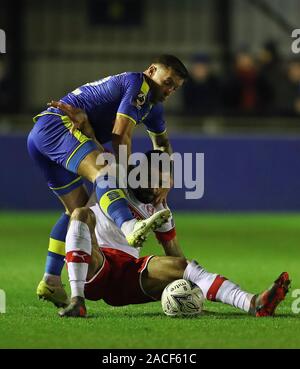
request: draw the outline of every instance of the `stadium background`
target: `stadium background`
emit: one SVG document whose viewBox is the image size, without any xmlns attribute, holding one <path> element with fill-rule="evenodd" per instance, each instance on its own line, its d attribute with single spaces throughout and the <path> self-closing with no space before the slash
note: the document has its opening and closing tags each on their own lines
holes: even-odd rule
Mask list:
<svg viewBox="0 0 300 369">
<path fill-rule="evenodd" d="M 50 4 L 33 0 L 15 2 L 3 1 L 0 16 L 1 26 L 7 33 L 7 54 L 2 54 L 0 61 L 0 84 L 1 104 L 0 127 L 0 152 L 1 168 L 5 167 L 5 174 L 1 182 L 1 192 L 0 207 L 6 209 L 52 209 L 61 206 L 48 190 L 40 174 L 32 165 L 26 151 L 26 135 L 32 125 L 32 116 L 43 110 L 49 100 L 58 98 L 84 83 L 127 70 L 144 70 L 153 56 L 162 53 L 174 53 L 191 67 L 195 55 L 204 54 L 210 57 L 210 66 L 221 80 L 230 75 L 234 62 L 234 57 L 243 49 L 256 60 L 266 42 L 275 42 L 280 56 L 280 68 L 285 72 L 289 60 L 294 57 L 291 51 L 291 30 L 297 27 L 298 1 L 288 0 L 283 7 L 281 1 L 196 1 L 192 0 L 176 1 L 102 1 L 96 0 L 82 1 L 54 0 Z M 197 115 L 186 107 L 181 90 L 166 104 L 168 128 L 175 150 L 181 152 L 205 152 L 205 197 L 196 201 L 184 201 L 184 191 L 175 190 L 170 196 L 170 204 L 179 209 L 208 210 L 300 210 L 300 201 L 297 192 L 300 180 L 298 154 L 299 112 L 280 112 L 271 106 L 267 111 L 253 107 L 238 111 L 234 105 L 202 111 Z M 136 150 L 149 144 L 142 128 L 136 131 Z M 210 98 L 221 99 L 217 90 Z M 22 192 L 18 187 L 22 180 Z"/>
<path fill-rule="evenodd" d="M 29 159 L 26 149 L 26 137 L 32 125 L 32 116 L 43 110 L 48 100 L 57 99 L 82 84 L 125 71 L 143 71 L 154 55 L 165 53 L 176 54 L 191 70 L 195 61 L 207 63 L 218 77 L 220 92 L 226 84 L 222 82 L 233 73 L 234 59 L 238 53 L 250 55 L 256 72 L 260 71 L 259 56 L 265 44 L 275 44 L 280 57 L 277 66 L 287 79 L 270 79 L 277 85 L 270 90 L 286 90 L 289 63 L 299 63 L 296 55 L 291 52 L 292 30 L 299 27 L 300 3 L 296 0 L 151 0 L 138 1 L 132 0 L 55 0 L 44 2 L 35 0 L 13 1 L 2 0 L 0 7 L 0 28 L 6 31 L 6 54 L 0 54 L 0 164 L 2 168 L 0 206 L 0 245 L 2 269 L 0 273 L 0 288 L 7 292 L 7 314 L 0 314 L 0 325 L 10 319 L 7 336 L 0 339 L 0 347 L 164 347 L 163 331 L 150 342 L 145 338 L 132 340 L 132 344 L 112 339 L 97 345 L 93 339 L 74 342 L 70 340 L 65 344 L 51 336 L 57 323 L 55 319 L 44 321 L 44 316 L 53 315 L 53 309 L 45 305 L 40 312 L 40 303 L 34 300 L 34 289 L 42 273 L 48 235 L 60 205 L 57 199 L 51 194 L 38 170 Z M 170 206 L 178 214 L 177 223 L 188 257 L 203 258 L 206 266 L 244 282 L 250 288 L 264 288 L 284 267 L 293 273 L 294 288 L 299 287 L 299 273 L 296 261 L 300 255 L 297 245 L 299 239 L 300 181 L 299 77 L 298 90 L 291 97 L 295 100 L 288 109 L 264 102 L 252 106 L 226 105 L 226 93 L 221 95 L 215 90 L 219 104 L 216 108 L 196 112 L 187 107 L 182 90 L 166 104 L 166 121 L 175 152 L 205 153 L 205 194 L 200 200 L 185 200 L 183 190 L 173 190 L 169 199 Z M 172 341 L 168 347 L 299 347 L 300 342 L 292 333 L 297 316 L 291 312 L 291 296 L 285 306 L 286 319 L 281 340 L 269 341 L 250 335 L 253 325 L 247 332 L 249 340 L 240 334 L 238 321 L 231 322 L 227 315 L 222 329 L 222 314 L 233 312 L 222 307 L 219 321 L 208 317 L 201 329 L 206 332 L 206 342 L 201 342 L 195 329 L 192 342 Z M 25 304 L 32 307 L 31 317 L 36 319 L 36 326 L 25 323 L 23 338 L 14 329 L 13 321 L 26 313 Z M 134 140 L 134 151 L 143 149 L 151 144 L 142 128 L 137 128 Z M 126 316 L 144 315 L 143 307 L 134 307 L 124 311 L 122 323 L 126 325 Z M 183 322 L 168 323 L 168 329 L 183 331 Z M 152 318 L 162 325 L 159 306 L 155 305 Z M 215 338 L 228 334 L 228 326 L 235 327 L 228 341 Z M 46 342 L 38 328 L 38 324 L 45 324 Z M 25 268 L 24 279 L 18 277 L 17 268 Z M 19 294 L 17 283 L 24 283 L 25 290 Z M 115 308 L 112 315 L 117 323 L 119 310 Z M 74 330 L 77 323 L 84 330 L 84 323 L 71 322 Z M 268 325 L 268 329 L 275 329 L 281 322 Z M 12 284 L 8 275 L 15 277 L 17 282 Z M 151 246 L 146 253 L 159 251 Z M 256 269 L 257 283 L 251 277 Z M 23 299 L 20 307 L 15 297 Z M 196 247 L 201 239 L 202 249 Z M 192 215 L 179 211 L 193 211 Z M 108 321 L 107 331 L 113 322 Z M 91 311 L 97 310 L 92 303 Z M 145 319 L 140 324 L 148 325 Z M 187 329 L 192 329 L 189 321 Z"/>
</svg>

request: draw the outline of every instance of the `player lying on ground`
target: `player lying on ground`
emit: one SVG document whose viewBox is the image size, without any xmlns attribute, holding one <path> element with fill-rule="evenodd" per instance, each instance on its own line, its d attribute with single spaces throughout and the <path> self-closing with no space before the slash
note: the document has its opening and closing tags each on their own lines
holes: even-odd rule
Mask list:
<svg viewBox="0 0 300 369">
<path fill-rule="evenodd" d="M 85 206 L 88 200 L 88 196 L 81 177 L 85 178 L 95 184 L 95 191 L 98 202 L 102 204 L 101 200 L 112 187 L 107 188 L 99 186 L 103 181 L 103 177 L 100 171 L 104 166 L 96 163 L 97 159 L 103 152 L 102 144 L 111 141 L 118 158 L 119 145 L 126 145 L 128 157 L 131 152 L 131 137 L 135 125 L 144 124 L 152 140 L 154 148 L 159 148 L 167 152 L 172 151 L 168 138 L 164 119 L 163 102 L 179 88 L 188 76 L 187 70 L 181 61 L 172 55 L 162 55 L 153 61 L 149 67 L 143 72 L 127 72 L 112 76 L 81 86 L 65 96 L 58 102 L 53 102 L 53 106 L 42 112 L 34 118 L 35 124 L 28 137 L 28 150 L 36 165 L 41 168 L 45 176 L 49 187 L 59 198 L 66 209 L 51 231 L 44 277 L 41 286 L 38 286 L 37 293 L 42 296 L 44 292 L 44 282 L 54 286 L 61 285 L 61 272 L 64 265 L 65 238 L 70 216 L 75 208 Z M 122 191 L 115 187 L 120 196 L 112 201 L 107 198 L 104 211 L 108 212 L 112 219 L 125 235 L 129 243 L 133 245 L 141 241 L 140 236 L 143 232 L 128 208 L 126 200 Z M 166 195 L 167 190 L 156 201 L 161 201 Z"/>
<path fill-rule="evenodd" d="M 166 285 L 175 280 L 183 278 L 192 282 L 199 286 L 205 298 L 212 301 L 218 301 L 231 305 L 257 317 L 273 315 L 278 304 L 284 299 L 290 284 L 288 273 L 284 272 L 280 275 L 270 288 L 259 294 L 254 294 L 241 290 L 239 286 L 220 275 L 208 272 L 196 262 L 186 260 L 178 244 L 173 220 L 171 214 L 167 222 L 156 230 L 156 235 L 163 247 L 167 256 L 151 256 L 139 257 L 139 250 L 128 245 L 125 238 L 118 228 L 96 203 L 94 206 L 76 209 L 72 215 L 66 239 L 66 258 L 71 288 L 71 304 L 59 312 L 60 317 L 86 317 L 85 298 L 89 300 L 103 300 L 110 305 L 117 306 L 132 304 L 139 304 L 159 300 Z M 151 216 L 156 211 L 160 210 L 162 205 L 154 207 L 153 203 L 161 189 L 128 189 L 127 198 L 136 216 L 145 218 Z"/>
<path fill-rule="evenodd" d="M 58 307 L 66 307 L 69 303 L 69 299 L 62 283 L 48 283 L 44 280 L 41 280 L 37 289 L 37 294 L 40 299 L 48 300 L 53 303 Z M 169 210 L 165 209 L 164 206 L 158 204 L 158 211 L 154 211 L 153 205 L 149 204 L 148 208 L 150 209 L 143 218 L 133 215 L 135 219 L 139 219 L 140 224 L 144 225 L 143 230 L 143 234 L 141 242 L 138 246 L 141 246 L 146 233 L 151 229 L 154 230 L 160 226 L 165 220 Z M 147 153 L 145 157 L 145 162 L 141 164 L 144 167 L 148 167 L 147 171 L 144 175 L 150 174 L 154 169 L 151 165 L 151 155 L 155 154 L 161 161 L 163 156 L 167 160 L 169 165 L 165 166 L 168 170 L 165 182 L 166 183 L 170 182 L 170 177 L 171 163 L 167 154 L 159 150 L 152 150 Z M 157 189 L 146 188 L 142 190 L 136 188 L 135 192 L 136 196 L 146 203 L 150 203 L 154 200 L 161 194 L 162 188 L 158 191 Z M 134 214 L 135 204 L 136 200 L 132 201 L 132 197 L 129 192 L 124 190 L 124 194 L 129 204 L 132 214 Z M 180 249 L 177 249 L 175 244 L 172 241 L 169 246 L 172 248 L 172 255 L 183 255 Z M 162 182 L 162 178 L 156 178 L 157 182 Z M 119 228 L 119 233 L 124 236 L 123 232 Z M 163 167 L 162 162 L 158 162 L 159 166 Z M 108 212 L 105 212 L 110 219 Z M 96 202 L 95 195 L 94 197 L 94 202 Z M 63 250 L 64 256 L 65 254 L 65 250 Z M 149 180 L 146 177 L 146 182 Z M 157 173 L 160 172 L 158 168 Z M 122 237 L 122 244 L 124 242 Z M 156 196 L 153 196 L 155 192 Z M 103 200 L 106 200 L 105 196 Z M 127 239 L 126 242 L 128 244 Z"/>
</svg>

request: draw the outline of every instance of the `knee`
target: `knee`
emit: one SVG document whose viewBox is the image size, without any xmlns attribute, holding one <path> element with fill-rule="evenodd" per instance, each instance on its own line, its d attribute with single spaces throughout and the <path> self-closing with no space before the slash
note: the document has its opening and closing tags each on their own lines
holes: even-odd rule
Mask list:
<svg viewBox="0 0 300 369">
<path fill-rule="evenodd" d="M 178 270 L 180 270 L 184 271 L 186 269 L 187 265 L 187 260 L 183 257 L 176 257 L 175 259 L 174 257 L 173 263 L 175 264 L 175 268 Z"/>
<path fill-rule="evenodd" d="M 148 266 L 148 270 L 150 270 L 155 275 L 159 275 L 168 280 L 173 281 L 171 280 L 182 278 L 182 277 L 187 265 L 187 262 L 185 258 L 181 257 L 161 256 L 163 257 L 158 257 L 154 258 L 152 263 L 150 262 Z"/>
<path fill-rule="evenodd" d="M 187 260 L 183 257 L 164 256 L 158 257 L 154 258 L 155 262 L 156 260 L 156 265 L 162 270 L 174 270 L 178 271 L 181 270 L 185 270 L 185 269 L 187 265 Z"/>
<path fill-rule="evenodd" d="M 180 279 L 183 278 L 183 275 L 187 265 L 187 262 L 185 258 L 181 257 L 173 257 L 170 261 L 168 271 L 168 276 L 170 280 Z"/>
<path fill-rule="evenodd" d="M 76 208 L 73 212 L 71 217 L 71 221 L 73 220 L 77 220 L 82 222 L 88 225 L 90 229 L 95 227 L 95 217 L 93 212 L 87 207 L 82 207 L 80 208 Z"/>
</svg>

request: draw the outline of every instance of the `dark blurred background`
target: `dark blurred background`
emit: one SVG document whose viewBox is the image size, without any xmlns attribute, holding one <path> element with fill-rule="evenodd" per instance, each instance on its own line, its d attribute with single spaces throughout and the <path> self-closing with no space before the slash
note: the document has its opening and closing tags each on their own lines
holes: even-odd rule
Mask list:
<svg viewBox="0 0 300 369">
<path fill-rule="evenodd" d="M 7 54 L 0 54 L 0 134 L 3 142 L 10 147 L 12 136 L 18 134 L 24 138 L 32 126 L 32 116 L 43 110 L 50 99 L 58 99 L 82 84 L 125 71 L 144 71 L 154 56 L 163 53 L 174 54 L 183 60 L 190 72 L 191 78 L 166 104 L 166 118 L 170 135 L 192 135 L 200 140 L 232 138 L 232 134 L 242 136 L 245 141 L 254 139 L 259 135 L 269 140 L 275 136 L 277 140 L 295 140 L 300 131 L 300 54 L 292 54 L 292 30 L 300 27 L 300 0 L 75 0 L 55 0 L 49 1 L 27 0 L 0 0 L 0 28 L 5 30 L 7 39 Z M 260 155 L 259 161 L 269 163 L 275 157 Z M 289 154 L 277 171 L 291 162 Z M 201 153 L 205 145 L 199 145 L 197 149 Z M 142 129 L 138 129 L 136 134 L 145 135 Z M 28 154 L 24 152 L 17 155 L 17 159 Z M 248 149 L 257 153 L 256 145 Z M 298 142 L 293 141 L 297 155 Z M 214 147 L 218 150 L 219 145 L 214 142 Z M 7 180 L 7 185 L 11 187 L 11 180 Z M 285 141 L 288 147 L 291 141 Z"/>
<path fill-rule="evenodd" d="M 299 24 L 300 2 L 296 0 L 195 0 L 62 0 L 43 1 L 32 0 L 15 1 L 1 0 L 0 27 L 7 32 L 7 54 L 0 54 L 0 118 L 1 130 L 26 130 L 31 124 L 30 116 L 42 110 L 49 99 L 57 99 L 81 84 L 124 71 L 143 71 L 154 56 L 161 53 L 173 53 L 183 60 L 190 69 L 191 79 L 167 106 L 171 129 L 191 128 L 210 133 L 236 129 L 260 130 L 264 129 L 285 132 L 292 129 L 298 130 L 300 109 L 300 57 L 291 52 L 291 31 Z"/>
</svg>

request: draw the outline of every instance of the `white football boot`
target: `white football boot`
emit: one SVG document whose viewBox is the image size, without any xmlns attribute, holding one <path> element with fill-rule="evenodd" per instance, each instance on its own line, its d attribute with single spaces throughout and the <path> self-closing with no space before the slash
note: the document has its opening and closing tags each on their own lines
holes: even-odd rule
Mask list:
<svg viewBox="0 0 300 369">
<path fill-rule="evenodd" d="M 137 220 L 134 225 L 133 229 L 130 233 L 125 235 L 127 241 L 130 246 L 135 247 L 141 247 L 144 241 L 146 240 L 147 236 L 151 230 L 154 231 L 159 228 L 165 223 L 167 222 L 169 217 L 170 217 L 171 213 L 169 209 L 164 209 L 155 213 L 150 217 L 146 219 L 142 220 Z"/>
</svg>

